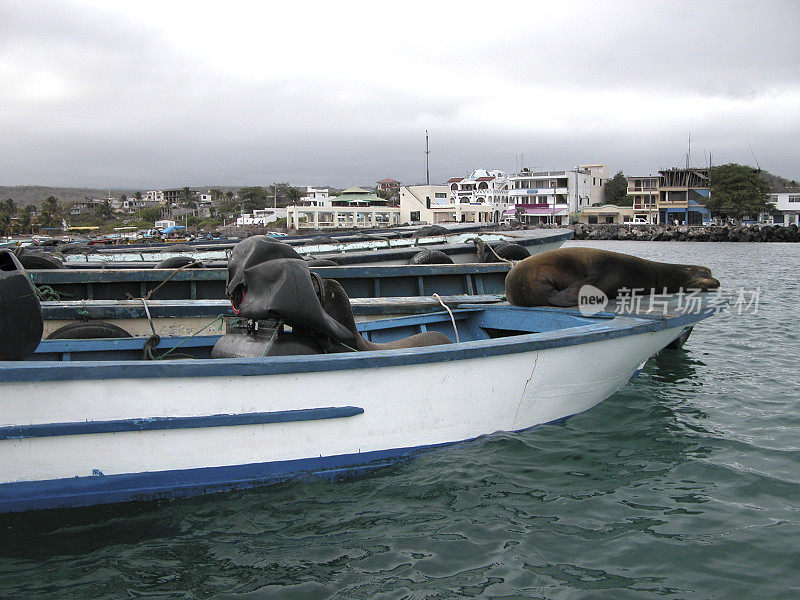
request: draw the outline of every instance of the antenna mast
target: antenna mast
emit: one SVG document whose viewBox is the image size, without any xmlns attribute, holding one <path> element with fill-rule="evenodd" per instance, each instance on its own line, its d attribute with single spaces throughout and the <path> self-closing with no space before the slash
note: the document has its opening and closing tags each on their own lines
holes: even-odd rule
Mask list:
<svg viewBox="0 0 800 600">
<path fill-rule="evenodd" d="M 426 137 L 425 138 L 425 144 L 426 166 L 426 183 L 429 187 L 430 185 L 429 161 L 429 153 L 430 155 L 429 147 L 429 143 L 428 130 L 425 130 Z"/>
<path fill-rule="evenodd" d="M 756 163 L 758 171 L 761 171 L 760 166 L 754 153 L 749 141 L 748 142 L 748 146 L 754 159 L 754 160 Z"/>
<path fill-rule="evenodd" d="M 688 170 L 690 167 L 691 145 L 691 133 L 689 132 L 687 143 L 688 144 L 688 148 L 686 158 L 686 169 Z"/>
</svg>

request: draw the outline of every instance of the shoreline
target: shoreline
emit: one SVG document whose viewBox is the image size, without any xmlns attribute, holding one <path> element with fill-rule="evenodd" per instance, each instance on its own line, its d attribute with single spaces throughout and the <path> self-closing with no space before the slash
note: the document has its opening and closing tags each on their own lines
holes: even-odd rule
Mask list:
<svg viewBox="0 0 800 600">
<path fill-rule="evenodd" d="M 661 241 L 735 242 L 800 242 L 800 230 L 796 225 L 782 226 L 734 225 L 670 226 L 641 224 L 599 224 L 595 225 L 575 224 L 566 227 L 573 231 L 575 240 Z"/>
</svg>

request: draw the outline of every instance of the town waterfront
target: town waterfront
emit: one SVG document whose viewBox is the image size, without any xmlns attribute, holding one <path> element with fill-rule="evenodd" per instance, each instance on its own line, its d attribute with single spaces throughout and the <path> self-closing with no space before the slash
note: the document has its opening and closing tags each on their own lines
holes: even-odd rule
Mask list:
<svg viewBox="0 0 800 600">
<path fill-rule="evenodd" d="M 301 481 L 261 489 L 174 502 L 135 504 L 0 518 L 0 597 L 73 598 L 414 598 L 681 598 L 794 598 L 800 594 L 800 413 L 797 396 L 800 302 L 800 244 L 573 241 L 564 246 L 587 246 L 634 254 L 647 259 L 708 265 L 726 290 L 758 293 L 758 305 L 721 314 L 698 325 L 683 350 L 664 352 L 650 360 L 642 374 L 609 400 L 569 420 L 519 433 L 494 434 L 467 444 L 436 450 L 367 477 L 341 482 Z"/>
</svg>

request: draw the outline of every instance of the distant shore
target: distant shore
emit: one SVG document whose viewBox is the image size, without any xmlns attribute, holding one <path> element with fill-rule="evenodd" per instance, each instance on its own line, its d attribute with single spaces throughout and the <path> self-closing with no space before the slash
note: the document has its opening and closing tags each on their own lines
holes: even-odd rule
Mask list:
<svg viewBox="0 0 800 600">
<path fill-rule="evenodd" d="M 800 242 L 800 230 L 797 225 L 779 226 L 735 225 L 673 226 L 638 224 L 602 224 L 592 225 L 576 224 L 568 227 L 574 231 L 574 240 L 611 240 L 634 241 L 687 241 L 710 242 Z"/>
</svg>

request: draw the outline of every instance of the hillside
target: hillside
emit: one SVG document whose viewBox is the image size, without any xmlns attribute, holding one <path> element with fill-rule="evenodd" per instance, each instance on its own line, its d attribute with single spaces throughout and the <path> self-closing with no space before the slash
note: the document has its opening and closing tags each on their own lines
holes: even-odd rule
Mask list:
<svg viewBox="0 0 800 600">
<path fill-rule="evenodd" d="M 760 174 L 761 178 L 768 182 L 774 191 L 779 191 L 785 189 L 797 188 L 799 183 L 795 180 L 790 180 L 780 176 L 774 175 L 766 171 L 761 171 Z"/>
<path fill-rule="evenodd" d="M 72 188 L 37 186 L 0 186 L 0 201 L 11 197 L 18 206 L 42 204 L 47 197 L 53 196 L 61 202 L 68 203 L 82 201 L 84 197 L 95 198 L 107 198 L 109 193 L 109 189 Z M 123 194 L 132 195 L 138 190 L 119 190 L 111 189 L 111 196 L 117 197 Z"/>
<path fill-rule="evenodd" d="M 107 198 L 109 194 L 109 189 L 55 187 L 41 186 L 0 186 L 0 201 L 11 197 L 18 206 L 42 204 L 47 197 L 53 196 L 61 202 L 66 203 L 81 201 L 86 197 L 93 198 Z M 146 190 L 124 189 L 110 189 L 111 197 L 118 197 L 123 194 L 127 196 L 133 196 L 137 190 L 142 192 Z M 232 191 L 237 191 L 239 187 L 221 186 L 196 186 L 191 189 L 204 190 L 215 187 L 223 192 Z"/>
</svg>

